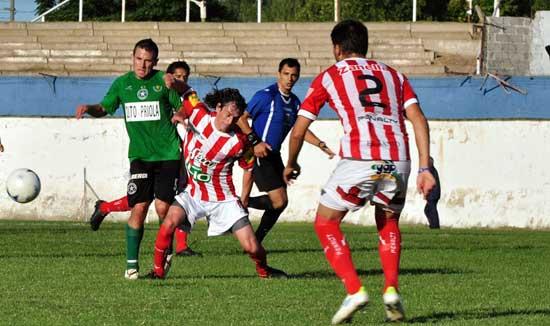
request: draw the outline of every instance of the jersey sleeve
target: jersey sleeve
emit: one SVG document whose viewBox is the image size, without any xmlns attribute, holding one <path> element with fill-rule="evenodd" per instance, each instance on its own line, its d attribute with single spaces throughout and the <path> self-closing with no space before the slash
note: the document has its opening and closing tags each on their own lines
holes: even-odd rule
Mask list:
<svg viewBox="0 0 550 326">
<path fill-rule="evenodd" d="M 200 100 L 195 92 L 188 94 L 183 100 L 181 109 L 184 109 L 185 114 L 189 122 L 196 127 L 205 116 L 209 116 L 209 111 L 206 105 L 202 102 Z"/>
<path fill-rule="evenodd" d="M 244 155 L 239 158 L 238 163 L 241 168 L 245 170 L 250 171 L 253 167 L 255 158 L 253 148 L 254 147 L 250 146 L 246 148 L 245 147 Z"/>
<path fill-rule="evenodd" d="M 120 105 L 121 103 L 119 95 L 120 85 L 121 82 L 120 79 L 116 79 L 111 85 L 107 93 L 104 97 L 100 104 L 103 108 L 108 114 L 113 115 Z"/>
<path fill-rule="evenodd" d="M 406 108 L 405 109 L 409 106 L 415 103 L 419 103 L 417 96 L 412 87 L 410 84 L 409 80 L 406 78 L 404 78 L 403 85 L 403 108 Z"/>
<path fill-rule="evenodd" d="M 267 90 L 262 90 L 256 93 L 249 102 L 248 102 L 246 111 L 248 112 L 253 119 L 261 112 L 262 108 L 269 107 L 271 100 L 270 92 L 266 89 Z"/>
<path fill-rule="evenodd" d="M 322 73 L 314 79 L 307 93 L 299 111 L 298 114 L 307 118 L 311 120 L 316 120 L 319 113 L 321 109 L 328 100 L 328 93 L 322 83 L 322 80 L 326 73 Z"/>
</svg>

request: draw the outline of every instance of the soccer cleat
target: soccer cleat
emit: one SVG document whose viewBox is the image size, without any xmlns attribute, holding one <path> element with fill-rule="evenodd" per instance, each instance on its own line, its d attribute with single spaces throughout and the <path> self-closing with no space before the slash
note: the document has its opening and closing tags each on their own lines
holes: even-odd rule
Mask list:
<svg viewBox="0 0 550 326">
<path fill-rule="evenodd" d="M 90 219 L 90 223 L 91 229 L 96 232 L 99 228 L 102 222 L 107 215 L 108 214 L 103 214 L 100 210 L 100 205 L 106 201 L 101 200 L 97 200 L 95 204 L 95 208 L 93 213 L 92 214 Z"/>
<path fill-rule="evenodd" d="M 361 287 L 357 293 L 351 295 L 347 295 L 341 305 L 339 309 L 335 314 L 332 319 L 332 325 L 339 324 L 346 322 L 350 322 L 354 314 L 368 304 L 368 296 L 364 288 L 365 287 Z"/>
<path fill-rule="evenodd" d="M 176 253 L 176 256 L 185 257 L 195 256 L 198 257 L 202 257 L 202 254 L 193 250 L 189 247 L 187 247 L 187 248 Z"/>
<path fill-rule="evenodd" d="M 130 280 L 137 280 L 139 277 L 139 273 L 137 269 L 127 269 L 125 272 L 125 276 L 124 274 L 125 279 Z"/>
<path fill-rule="evenodd" d="M 171 267 L 172 257 L 173 259 L 173 254 L 169 254 L 167 255 L 166 255 L 164 267 L 164 276 L 166 277 Z"/>
<path fill-rule="evenodd" d="M 152 280 L 159 279 L 165 279 L 165 277 L 160 276 L 157 274 L 156 274 L 154 270 L 152 270 L 143 277 L 146 279 L 154 279 Z"/>
<path fill-rule="evenodd" d="M 287 279 L 288 275 L 283 271 L 278 269 L 267 266 L 266 268 L 261 269 L 257 269 L 258 275 L 260 278 L 267 279 Z"/>
<path fill-rule="evenodd" d="M 383 300 L 386 314 L 386 322 L 399 322 L 404 320 L 404 309 L 402 303 L 401 298 L 397 291 L 395 287 L 388 287 L 385 292 L 383 296 Z"/>
</svg>

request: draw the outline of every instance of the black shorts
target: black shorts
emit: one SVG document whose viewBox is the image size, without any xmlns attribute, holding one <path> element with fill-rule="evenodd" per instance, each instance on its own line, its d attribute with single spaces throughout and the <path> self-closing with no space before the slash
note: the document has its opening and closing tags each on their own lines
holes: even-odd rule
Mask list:
<svg viewBox="0 0 550 326">
<path fill-rule="evenodd" d="M 259 190 L 263 192 L 268 192 L 282 187 L 286 187 L 283 177 L 284 165 L 280 153 L 276 153 L 270 152 L 269 155 L 264 158 L 256 158 L 254 164 L 253 171 L 254 181 Z"/>
<path fill-rule="evenodd" d="M 130 171 L 131 177 L 128 183 L 127 192 L 129 206 L 133 208 L 134 204 L 150 201 L 156 198 L 167 203 L 172 203 L 176 192 L 181 162 L 180 160 L 173 160 L 152 162 L 148 162 L 140 160 L 133 160 L 130 164 Z"/>
</svg>

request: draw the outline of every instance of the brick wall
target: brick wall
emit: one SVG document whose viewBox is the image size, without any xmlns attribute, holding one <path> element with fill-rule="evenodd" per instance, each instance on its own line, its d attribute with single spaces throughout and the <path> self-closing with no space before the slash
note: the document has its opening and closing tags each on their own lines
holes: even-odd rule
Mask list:
<svg viewBox="0 0 550 326">
<path fill-rule="evenodd" d="M 531 19 L 519 17 L 487 17 L 484 33 L 483 62 L 483 71 L 488 72 L 506 75 L 524 76 L 530 74 L 530 57 L 532 34 Z"/>
</svg>

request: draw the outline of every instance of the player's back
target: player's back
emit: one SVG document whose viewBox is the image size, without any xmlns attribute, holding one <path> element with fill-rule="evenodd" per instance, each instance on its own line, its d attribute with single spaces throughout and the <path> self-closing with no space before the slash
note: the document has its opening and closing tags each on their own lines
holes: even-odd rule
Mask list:
<svg viewBox="0 0 550 326">
<path fill-rule="evenodd" d="M 410 160 L 408 145 L 408 138 L 404 121 L 404 110 L 407 105 L 417 102 L 416 96 L 405 76 L 396 70 L 379 61 L 362 58 L 349 58 L 338 62 L 317 76 L 304 100 L 302 108 L 311 113 L 316 118 L 322 105 L 326 102 L 336 111 L 344 128 L 345 134 L 341 141 L 340 157 L 367 160 Z"/>
</svg>

